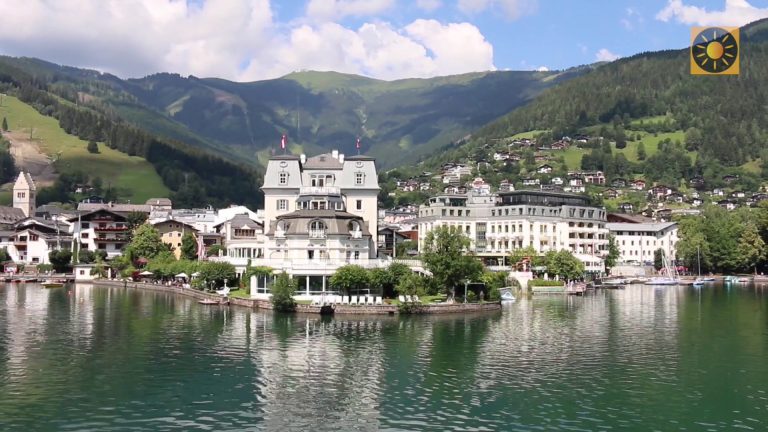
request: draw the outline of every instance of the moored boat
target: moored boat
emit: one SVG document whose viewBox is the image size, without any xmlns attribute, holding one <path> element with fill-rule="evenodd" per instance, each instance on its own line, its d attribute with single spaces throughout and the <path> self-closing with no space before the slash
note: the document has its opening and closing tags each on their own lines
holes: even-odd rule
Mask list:
<svg viewBox="0 0 768 432">
<path fill-rule="evenodd" d="M 55 280 L 47 280 L 42 282 L 41 283 L 42 287 L 45 288 L 57 288 L 62 287 L 64 286 L 64 282 Z"/>
</svg>

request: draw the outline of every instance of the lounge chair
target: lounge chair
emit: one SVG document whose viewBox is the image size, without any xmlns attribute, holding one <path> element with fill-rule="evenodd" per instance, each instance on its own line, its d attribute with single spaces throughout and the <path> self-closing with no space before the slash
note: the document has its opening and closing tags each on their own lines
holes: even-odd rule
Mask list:
<svg viewBox="0 0 768 432">
<path fill-rule="evenodd" d="M 315 296 L 312 300 L 311 305 L 316 306 L 321 305 L 321 301 L 320 297 Z"/>
<path fill-rule="evenodd" d="M 399 294 L 398 299 L 401 303 L 405 303 L 406 301 L 404 296 Z"/>
<path fill-rule="evenodd" d="M 341 304 L 346 305 L 348 305 L 350 302 L 349 296 L 345 295 L 343 296 L 342 297 Z"/>
<path fill-rule="evenodd" d="M 405 299 L 407 303 L 411 303 L 412 301 L 412 299 L 410 295 L 405 295 Z"/>
<path fill-rule="evenodd" d="M 420 300 L 418 296 L 417 295 L 413 295 L 412 298 L 413 302 L 420 303 Z"/>
<path fill-rule="evenodd" d="M 226 297 L 230 293 L 230 289 L 229 287 L 225 287 L 225 288 L 216 291 L 216 293 L 222 296 Z"/>
<path fill-rule="evenodd" d="M 377 305 L 381 305 L 383 304 L 382 297 L 380 296 L 376 296 L 375 299 L 375 304 Z"/>
<path fill-rule="evenodd" d="M 374 297 L 372 296 L 367 296 L 367 300 L 366 304 L 369 305 L 374 305 Z"/>
<path fill-rule="evenodd" d="M 357 296 L 350 296 L 350 305 L 357 305 Z"/>
</svg>

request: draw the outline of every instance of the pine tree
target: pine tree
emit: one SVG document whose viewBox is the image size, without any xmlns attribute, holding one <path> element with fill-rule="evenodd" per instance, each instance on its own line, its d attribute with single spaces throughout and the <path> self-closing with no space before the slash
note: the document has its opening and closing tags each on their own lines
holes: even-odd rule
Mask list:
<svg viewBox="0 0 768 432">
<path fill-rule="evenodd" d="M 640 162 L 641 161 L 645 160 L 647 155 L 646 152 L 645 147 L 643 142 L 638 143 L 637 152 L 637 158 Z"/>
<path fill-rule="evenodd" d="M 87 148 L 88 152 L 91 153 L 95 154 L 99 153 L 99 151 L 98 144 L 94 141 L 89 141 Z"/>
<path fill-rule="evenodd" d="M 7 119 L 8 118 L 4 117 L 2 123 L 2 130 L 4 131 L 8 131 L 8 124 Z"/>
</svg>

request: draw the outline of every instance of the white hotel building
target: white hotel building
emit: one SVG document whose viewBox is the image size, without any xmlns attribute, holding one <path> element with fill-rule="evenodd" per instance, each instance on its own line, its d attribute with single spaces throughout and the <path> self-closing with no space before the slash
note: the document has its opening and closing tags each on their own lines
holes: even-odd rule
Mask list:
<svg viewBox="0 0 768 432">
<path fill-rule="evenodd" d="M 377 196 L 379 191 L 378 178 L 373 158 L 365 156 L 346 156 L 335 151 L 308 158 L 304 155 L 276 155 L 271 157 L 267 165 L 263 187 L 265 206 L 262 233 L 254 233 L 255 237 L 263 236 L 263 253 L 251 258 L 226 256 L 217 258 L 234 264 L 239 272 L 243 271 L 249 259 L 253 266 L 267 266 L 287 273 L 298 282 L 298 296 L 302 297 L 330 290 L 328 279 L 340 267 L 347 264 L 358 264 L 368 268 L 383 265 L 376 257 L 376 238 L 372 235 L 378 232 Z M 268 297 L 268 290 L 263 280 L 257 283 L 255 297 Z M 234 228 L 240 228 L 236 221 Z"/>
<path fill-rule="evenodd" d="M 428 203 L 419 207 L 419 247 L 422 248 L 428 231 L 440 226 L 457 226 L 471 239 L 471 251 L 490 265 L 505 266 L 515 264 L 506 262 L 507 258 L 514 250 L 531 246 L 541 254 L 551 250 L 569 250 L 584 263 L 588 272 L 604 272 L 604 257 L 607 253 L 608 231 L 606 227 L 606 209 L 590 205 L 587 196 L 539 191 L 516 191 L 483 196 L 473 195 L 441 195 L 431 198 Z"/>
<path fill-rule="evenodd" d="M 679 240 L 677 223 L 671 222 L 654 222 L 634 223 L 616 222 L 607 224 L 608 229 L 614 236 L 620 252 L 619 262 L 635 264 L 653 263 L 654 253 L 657 249 L 662 249 L 670 260 L 676 260 L 676 245 Z"/>
</svg>

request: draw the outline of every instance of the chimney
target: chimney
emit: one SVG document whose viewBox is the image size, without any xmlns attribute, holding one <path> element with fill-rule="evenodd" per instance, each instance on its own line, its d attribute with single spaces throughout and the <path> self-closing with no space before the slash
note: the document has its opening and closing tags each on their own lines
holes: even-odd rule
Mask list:
<svg viewBox="0 0 768 432">
<path fill-rule="evenodd" d="M 300 162 L 301 164 L 305 164 L 306 162 L 306 154 L 301 154 L 300 157 Z"/>
<path fill-rule="evenodd" d="M 332 150 L 332 154 L 331 152 L 333 158 L 335 159 L 339 159 L 339 154 L 338 150 Z"/>
<path fill-rule="evenodd" d="M 343 164 L 344 162 L 344 156 L 345 158 L 344 154 L 339 154 L 338 157 L 339 162 Z"/>
</svg>

